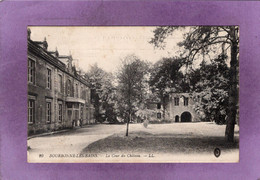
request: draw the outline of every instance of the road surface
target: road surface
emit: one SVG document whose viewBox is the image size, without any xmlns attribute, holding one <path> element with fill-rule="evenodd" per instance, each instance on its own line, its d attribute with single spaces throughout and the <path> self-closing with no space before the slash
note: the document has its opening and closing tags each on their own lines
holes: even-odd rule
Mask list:
<svg viewBox="0 0 260 180">
<path fill-rule="evenodd" d="M 90 125 L 82 128 L 70 130 L 70 131 L 60 133 L 51 135 L 36 137 L 32 138 L 27 141 L 27 145 L 29 146 L 28 157 L 28 162 L 37 162 L 38 160 L 43 161 L 47 160 L 50 154 L 78 154 L 87 146 L 93 142 L 97 141 L 97 140 L 105 138 L 115 133 L 119 133 L 125 131 L 126 125 L 118 125 L 100 124 L 95 125 Z"/>
<path fill-rule="evenodd" d="M 122 134 L 119 136 L 124 136 L 126 125 L 96 124 L 98 125 L 90 125 L 82 128 L 76 129 L 61 133 L 45 136 L 35 137 L 28 140 L 28 145 L 30 148 L 28 151 L 28 162 L 94 162 L 98 159 L 103 162 L 102 158 L 91 158 L 65 157 L 56 157 L 59 155 L 76 155 L 82 154 L 82 150 L 92 143 L 105 138 L 114 134 Z M 129 136 L 138 136 L 138 132 L 144 132 L 152 134 L 155 137 L 181 137 L 185 138 L 194 137 L 202 138 L 219 137 L 224 137 L 225 131 L 225 125 L 216 125 L 215 123 L 207 122 L 201 122 L 197 123 L 183 123 L 161 124 L 149 124 L 147 129 L 141 124 L 130 124 L 129 129 Z M 170 155 L 173 156 L 172 158 L 179 162 L 189 162 L 193 159 L 200 162 L 208 162 L 207 160 L 217 161 L 221 162 L 225 160 L 225 162 L 238 162 L 239 153 L 239 149 L 234 149 L 231 151 L 223 152 L 220 158 L 216 158 L 212 152 L 204 158 L 201 154 L 195 158 L 196 154 L 170 154 L 165 154 L 165 159 L 169 159 Z M 239 127 L 236 125 L 235 132 L 235 136 L 237 140 L 239 136 Z M 186 148 L 192 148 L 191 146 Z"/>
</svg>

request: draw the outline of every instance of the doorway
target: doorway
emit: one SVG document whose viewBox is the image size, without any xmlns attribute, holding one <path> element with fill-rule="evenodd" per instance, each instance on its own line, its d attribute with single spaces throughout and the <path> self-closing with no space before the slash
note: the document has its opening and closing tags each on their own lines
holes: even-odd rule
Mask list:
<svg viewBox="0 0 260 180">
<path fill-rule="evenodd" d="M 192 118 L 191 113 L 186 111 L 187 112 L 183 112 L 181 115 L 181 122 L 191 122 L 192 120 Z"/>
<path fill-rule="evenodd" d="M 175 122 L 179 122 L 179 116 L 177 114 L 175 117 Z"/>
</svg>

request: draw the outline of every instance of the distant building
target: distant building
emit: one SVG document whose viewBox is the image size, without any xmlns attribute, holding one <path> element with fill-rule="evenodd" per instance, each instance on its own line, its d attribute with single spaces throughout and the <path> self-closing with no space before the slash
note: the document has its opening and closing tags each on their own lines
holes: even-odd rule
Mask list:
<svg viewBox="0 0 260 180">
<path fill-rule="evenodd" d="M 148 108 L 155 111 L 156 113 L 151 118 L 152 121 L 156 120 L 159 121 L 165 120 L 169 122 L 169 121 L 174 123 L 183 122 L 193 122 L 200 121 L 198 115 L 195 111 L 195 103 L 192 97 L 189 93 L 171 93 L 168 98 L 166 103 L 165 112 L 165 118 L 163 118 L 163 107 L 161 102 L 150 102 Z"/>
<path fill-rule="evenodd" d="M 163 120 L 163 109 L 162 104 L 158 101 L 152 101 L 154 102 L 149 102 L 148 105 L 148 109 L 153 110 L 153 114 L 152 112 L 149 118 L 150 120 L 151 121 L 159 121 L 159 122 Z"/>
<path fill-rule="evenodd" d="M 195 103 L 192 97 L 189 93 L 171 93 L 169 98 L 169 102 L 167 105 L 168 118 L 174 122 L 194 122 L 199 121 L 198 115 L 195 111 Z"/>
<path fill-rule="evenodd" d="M 46 38 L 43 42 L 32 41 L 30 38 L 30 31 L 28 28 L 28 135 L 32 134 L 39 133 L 72 127 L 91 123 L 95 123 L 94 116 L 93 118 L 94 109 L 90 99 L 90 95 L 91 91 L 89 85 L 83 77 L 79 75 L 72 63 L 73 59 L 72 56 L 60 56 L 57 50 L 53 52 L 47 51 L 48 45 Z"/>
</svg>

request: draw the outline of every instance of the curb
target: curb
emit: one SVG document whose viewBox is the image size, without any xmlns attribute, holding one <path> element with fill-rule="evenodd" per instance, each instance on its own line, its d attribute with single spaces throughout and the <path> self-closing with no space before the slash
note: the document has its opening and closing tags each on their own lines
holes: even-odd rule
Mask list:
<svg viewBox="0 0 260 180">
<path fill-rule="evenodd" d="M 56 134 L 69 131 L 74 130 L 72 129 L 67 129 L 65 130 L 57 131 L 45 133 L 39 134 L 38 135 L 34 135 L 27 137 L 27 140 L 37 137 L 40 137 L 50 135 Z"/>
<path fill-rule="evenodd" d="M 90 125 L 84 125 L 81 127 L 75 127 L 72 129 L 66 129 L 58 131 L 49 132 L 40 134 L 34 135 L 27 137 L 27 140 L 37 137 L 40 137 L 50 135 L 56 134 L 60 133 L 74 130 L 83 128 L 88 126 Z M 90 124 L 93 125 L 97 125 L 95 124 Z"/>
</svg>

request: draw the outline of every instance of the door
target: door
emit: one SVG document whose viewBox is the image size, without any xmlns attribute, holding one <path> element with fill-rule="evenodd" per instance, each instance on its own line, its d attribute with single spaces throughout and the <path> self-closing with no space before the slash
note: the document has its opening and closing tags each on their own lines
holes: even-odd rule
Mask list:
<svg viewBox="0 0 260 180">
<path fill-rule="evenodd" d="M 175 117 L 175 122 L 179 122 L 179 116 L 177 114 Z"/>
<path fill-rule="evenodd" d="M 187 112 L 183 112 L 181 116 L 181 122 L 191 122 L 192 120 L 192 118 L 191 113 L 186 111 Z"/>
<path fill-rule="evenodd" d="M 67 110 L 67 116 L 68 114 L 67 118 L 68 116 L 68 122 L 71 122 L 73 127 L 74 125 L 72 121 L 72 110 Z"/>
</svg>

